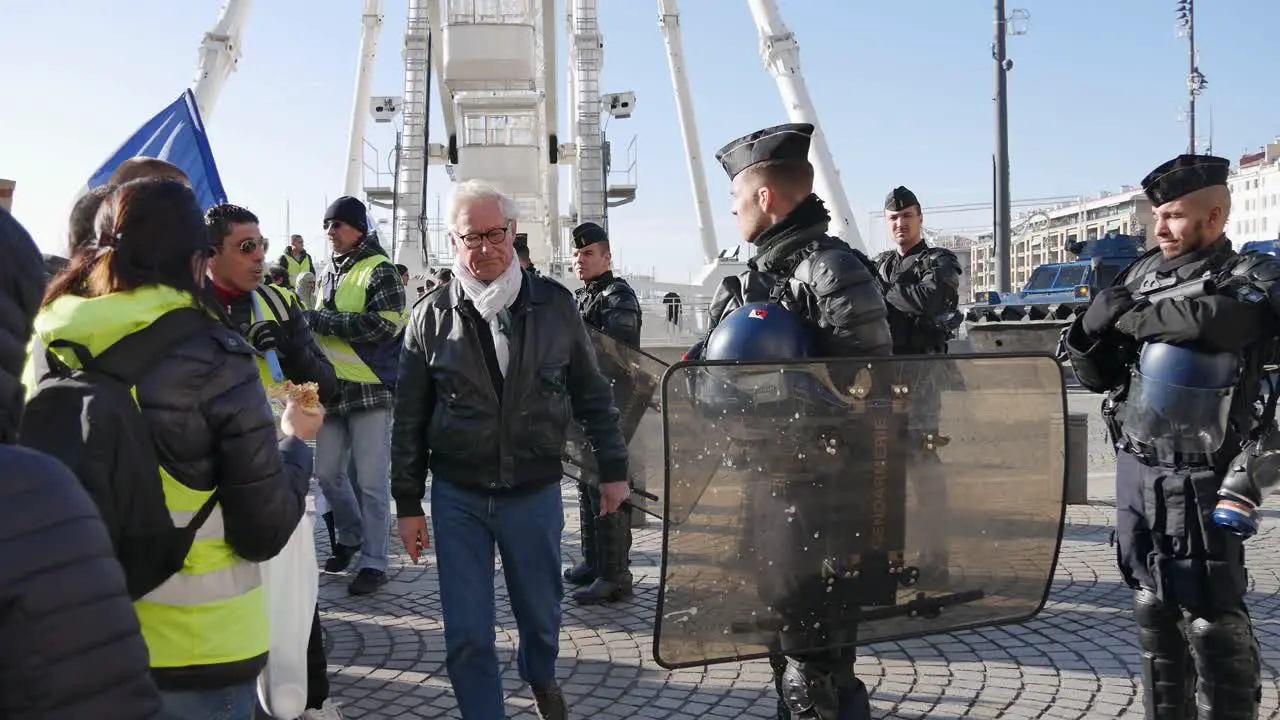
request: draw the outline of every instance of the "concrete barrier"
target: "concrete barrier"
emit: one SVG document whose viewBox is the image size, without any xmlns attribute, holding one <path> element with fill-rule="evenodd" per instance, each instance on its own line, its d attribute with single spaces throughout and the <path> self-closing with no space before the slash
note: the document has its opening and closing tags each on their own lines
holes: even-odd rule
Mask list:
<svg viewBox="0 0 1280 720">
<path fill-rule="evenodd" d="M 1065 461 L 1066 479 L 1066 504 L 1077 505 L 1088 504 L 1088 413 L 1069 413 L 1066 419 L 1066 447 L 1054 448 L 1054 464 L 1058 467 Z M 1060 414 L 1052 416 L 1051 421 L 1057 439 L 1064 418 Z"/>
</svg>

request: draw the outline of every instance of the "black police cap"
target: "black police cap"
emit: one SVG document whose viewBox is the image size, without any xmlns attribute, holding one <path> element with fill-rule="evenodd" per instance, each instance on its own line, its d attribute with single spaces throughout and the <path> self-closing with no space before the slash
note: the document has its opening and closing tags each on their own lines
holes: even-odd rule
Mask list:
<svg viewBox="0 0 1280 720">
<path fill-rule="evenodd" d="M 915 194 L 909 189 L 903 186 L 898 186 L 889 192 L 886 197 L 884 209 L 888 211 L 895 212 L 901 211 L 913 207 L 919 208 L 920 204 Z"/>
<path fill-rule="evenodd" d="M 1141 181 L 1142 188 L 1154 207 L 1159 207 L 1195 191 L 1214 186 L 1226 186 L 1231 161 L 1217 156 L 1183 154 L 1158 166 Z"/>
<path fill-rule="evenodd" d="M 744 170 L 758 163 L 769 161 L 807 161 L 813 133 L 815 129 L 811 123 L 789 123 L 760 130 L 732 141 L 716 152 L 715 157 L 722 165 L 731 180 Z"/>
<path fill-rule="evenodd" d="M 604 242 L 608 242 L 608 235 L 604 228 L 593 222 L 584 222 L 572 229 L 572 240 L 574 249 L 580 249 L 596 243 Z"/>
</svg>

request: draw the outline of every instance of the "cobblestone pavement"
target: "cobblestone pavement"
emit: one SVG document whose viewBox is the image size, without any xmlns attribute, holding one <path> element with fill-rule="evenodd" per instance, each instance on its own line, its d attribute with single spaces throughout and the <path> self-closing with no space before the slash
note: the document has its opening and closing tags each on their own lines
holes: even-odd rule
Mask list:
<svg viewBox="0 0 1280 720">
<path fill-rule="evenodd" d="M 1072 506 L 1051 600 L 1041 615 L 1027 624 L 875 645 L 861 652 L 856 668 L 871 690 L 876 718 L 1090 718 L 1141 718 L 1143 709 L 1135 694 L 1137 666 L 1127 592 L 1120 583 L 1108 542 L 1113 512 L 1105 497 L 1089 506 Z M 659 668 L 652 660 L 652 626 L 657 595 L 661 532 L 653 526 L 636 531 L 632 561 L 638 593 L 630 603 L 584 609 L 566 602 L 558 678 L 571 702 L 571 718 L 770 718 L 775 709 L 768 663 L 753 662 L 671 672 Z M 444 667 L 445 653 L 434 559 L 416 567 L 400 554 L 392 559 L 389 584 L 371 597 L 348 597 L 345 577 L 322 575 L 321 604 L 335 698 L 351 718 L 459 718 Z M 1250 600 L 1264 657 L 1264 718 L 1280 718 L 1274 667 L 1280 667 L 1277 591 L 1280 587 L 1280 524 L 1274 516 L 1271 527 L 1250 543 L 1254 586 Z M 528 691 L 518 680 L 514 666 L 515 626 L 498 573 L 499 650 L 505 682 L 507 712 L 510 718 L 536 718 Z M 578 556 L 576 493 L 566 484 L 565 564 Z M 326 539 L 318 543 L 322 557 L 327 550 Z"/>
</svg>

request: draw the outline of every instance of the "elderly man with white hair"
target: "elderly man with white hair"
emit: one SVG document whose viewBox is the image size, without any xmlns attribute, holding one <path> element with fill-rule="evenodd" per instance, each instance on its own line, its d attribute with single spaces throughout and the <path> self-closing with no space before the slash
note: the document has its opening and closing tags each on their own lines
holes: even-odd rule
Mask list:
<svg viewBox="0 0 1280 720">
<path fill-rule="evenodd" d="M 566 718 L 565 702 L 555 680 L 563 592 L 560 545 L 564 516 L 560 485 L 567 425 L 579 421 L 596 452 L 601 478 L 602 513 L 616 512 L 628 495 L 626 449 L 608 381 L 602 376 L 572 294 L 558 283 L 521 270 L 513 249 L 518 209 L 513 200 L 488 183 L 470 181 L 457 184 L 449 206 L 450 235 L 457 254 L 452 283 L 436 288 L 415 305 L 407 325 L 393 412 L 392 453 L 392 492 L 406 549 L 415 562 L 428 540 L 422 504 L 428 470 L 432 473 L 431 495 L 449 674 L 464 720 L 499 720 L 506 717 L 495 642 L 494 562 L 499 552 L 519 634 L 518 668 L 521 679 L 530 684 L 542 718 Z"/>
</svg>

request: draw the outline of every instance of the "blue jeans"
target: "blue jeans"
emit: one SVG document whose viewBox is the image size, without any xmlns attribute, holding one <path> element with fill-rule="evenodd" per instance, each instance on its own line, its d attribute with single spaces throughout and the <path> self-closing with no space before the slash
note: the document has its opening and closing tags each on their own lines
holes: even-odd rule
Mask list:
<svg viewBox="0 0 1280 720">
<path fill-rule="evenodd" d="M 333 513 L 337 542 L 348 547 L 361 547 L 361 552 L 354 565 L 355 570 L 368 568 L 380 571 L 386 571 L 390 510 L 389 483 L 389 412 L 385 409 L 356 411 L 348 416 L 327 415 L 317 438 L 315 458 L 315 473 Z M 351 482 L 346 471 L 349 462 L 355 465 L 356 477 Z"/>
<path fill-rule="evenodd" d="M 257 698 L 255 680 L 240 685 L 214 690 L 182 691 L 161 691 L 162 710 L 155 720 L 253 720 Z"/>
<path fill-rule="evenodd" d="M 506 717 L 496 649 L 494 564 L 496 547 L 502 558 L 503 571 L 519 633 L 518 670 L 521 680 L 538 687 L 554 682 L 561 620 L 562 583 L 560 542 L 565 519 L 559 482 L 528 494 L 516 496 L 491 496 L 462 489 L 436 476 L 432 482 L 431 501 L 446 647 L 446 668 L 464 720 L 502 720 Z"/>
</svg>

